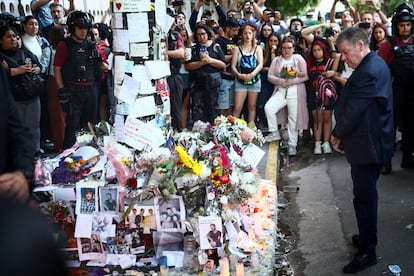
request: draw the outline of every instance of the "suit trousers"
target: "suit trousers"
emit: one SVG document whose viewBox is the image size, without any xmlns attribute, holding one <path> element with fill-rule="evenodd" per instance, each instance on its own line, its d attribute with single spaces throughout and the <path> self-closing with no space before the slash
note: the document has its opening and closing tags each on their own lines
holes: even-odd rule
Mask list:
<svg viewBox="0 0 414 276">
<path fill-rule="evenodd" d="M 366 164 L 364 165 L 351 165 L 351 174 L 353 182 L 353 190 L 354 196 L 353 203 L 356 215 L 357 222 L 359 230 L 359 250 L 364 253 L 372 254 L 376 254 L 377 236 L 378 196 L 376 185 L 381 169 L 381 164 Z"/>
</svg>

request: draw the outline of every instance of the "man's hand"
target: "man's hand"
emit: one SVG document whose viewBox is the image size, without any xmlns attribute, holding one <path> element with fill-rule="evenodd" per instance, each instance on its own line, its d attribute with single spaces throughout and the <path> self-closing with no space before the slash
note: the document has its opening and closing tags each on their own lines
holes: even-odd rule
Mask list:
<svg viewBox="0 0 414 276">
<path fill-rule="evenodd" d="M 330 140 L 333 147 L 335 151 L 336 151 L 340 153 L 344 154 L 345 152 L 341 149 L 340 148 L 341 139 L 339 139 L 339 138 L 332 135 L 331 134 L 331 138 Z"/>
<path fill-rule="evenodd" d="M 24 203 L 29 197 L 29 184 L 26 178 L 22 172 L 16 171 L 17 172 L 5 173 L 0 175 L 0 195 L 5 197 L 14 198 Z"/>
</svg>

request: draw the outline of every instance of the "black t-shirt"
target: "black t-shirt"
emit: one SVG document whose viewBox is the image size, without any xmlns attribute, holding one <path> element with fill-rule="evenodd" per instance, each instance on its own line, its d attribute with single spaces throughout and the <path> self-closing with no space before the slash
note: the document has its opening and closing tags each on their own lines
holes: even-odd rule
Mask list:
<svg viewBox="0 0 414 276">
<path fill-rule="evenodd" d="M 224 52 L 225 55 L 231 55 L 234 48 L 237 48 L 237 44 L 235 40 L 230 40 L 223 37 L 221 37 L 216 40 L 216 41 L 221 47 Z M 224 72 L 222 74 L 222 78 L 227 79 L 233 80 L 236 78 L 235 77 L 231 69 L 231 62 L 227 62 L 229 63 L 226 63 L 226 68 Z"/>
</svg>

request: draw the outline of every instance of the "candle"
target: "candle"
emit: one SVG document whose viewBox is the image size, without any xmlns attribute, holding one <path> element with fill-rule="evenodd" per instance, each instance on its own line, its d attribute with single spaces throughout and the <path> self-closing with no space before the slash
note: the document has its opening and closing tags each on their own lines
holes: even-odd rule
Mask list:
<svg viewBox="0 0 414 276">
<path fill-rule="evenodd" d="M 229 262 L 228 258 L 225 257 L 219 260 L 220 272 L 220 276 L 230 276 L 229 266 Z"/>
<path fill-rule="evenodd" d="M 244 276 L 244 264 L 242 263 L 237 263 L 236 268 L 236 276 Z"/>
</svg>

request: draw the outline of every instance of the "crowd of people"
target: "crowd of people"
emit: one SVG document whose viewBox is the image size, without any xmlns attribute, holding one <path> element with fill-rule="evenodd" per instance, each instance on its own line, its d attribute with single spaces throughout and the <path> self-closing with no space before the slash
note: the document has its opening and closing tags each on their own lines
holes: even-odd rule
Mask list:
<svg viewBox="0 0 414 276">
<path fill-rule="evenodd" d="M 265 0 L 247 0 L 238 8 L 238 1 L 234 0 L 226 12 L 218 0 L 211 0 L 214 10 L 202 10 L 205 0 L 198 0 L 188 20 L 180 5 L 175 5 L 175 20 L 167 36 L 171 75 L 167 79 L 170 90 L 172 125 L 175 130 L 180 131 L 191 127 L 192 122 L 199 120 L 211 122 L 220 114 L 244 118 L 250 127 L 257 127 L 269 133 L 265 139 L 269 142 L 281 140 L 281 129 L 287 129 L 288 155 L 297 155 L 298 138 L 301 133 L 310 134 L 314 141 L 314 154 L 329 154 L 334 149 L 345 154 L 350 164 L 354 190 L 354 205 L 360 232 L 352 240 L 359 250 L 352 262 L 343 268 L 345 273 L 354 273 L 375 264 L 377 239 L 376 231 L 378 198 L 375 186 L 380 172 L 387 174 L 392 171 L 391 160 L 395 146 L 397 130 L 401 132 L 402 168 L 414 168 L 414 128 L 410 113 L 414 106 L 414 94 L 410 92 L 412 80 L 414 49 L 414 7 L 407 3 L 400 4 L 393 13 L 391 23 L 373 0 L 368 0 L 353 7 L 349 0 L 341 0 L 347 9 L 343 12 L 340 25 L 335 22 L 335 10 L 338 0 L 333 0 L 330 22 L 308 22 L 306 26 L 300 18 L 293 18 L 287 25 L 279 11 L 265 6 Z M 104 23 L 96 23 L 89 13 L 76 10 L 72 0 L 67 11 L 60 3 L 41 0 L 31 0 L 32 15 L 25 16 L 20 31 L 12 21 L 2 22 L 0 29 L 0 52 L 3 104 L 1 125 L 8 130 L 1 135 L 4 157 L 1 162 L 0 193 L 24 201 L 28 196 L 30 188 L 27 184 L 34 167 L 29 157 L 36 151 L 40 153 L 50 138 L 57 152 L 74 145 L 76 131 L 87 124 L 111 119 L 115 103 L 112 75 L 108 68 L 108 57 L 111 50 L 111 29 Z M 174 228 L 174 216 L 165 215 L 165 227 Z M 129 227 L 139 227 L 141 222 L 133 219 Z M 327 79 L 332 81 L 330 86 L 324 85 Z M 335 127 L 332 120 L 334 113 L 336 121 Z"/>
</svg>

